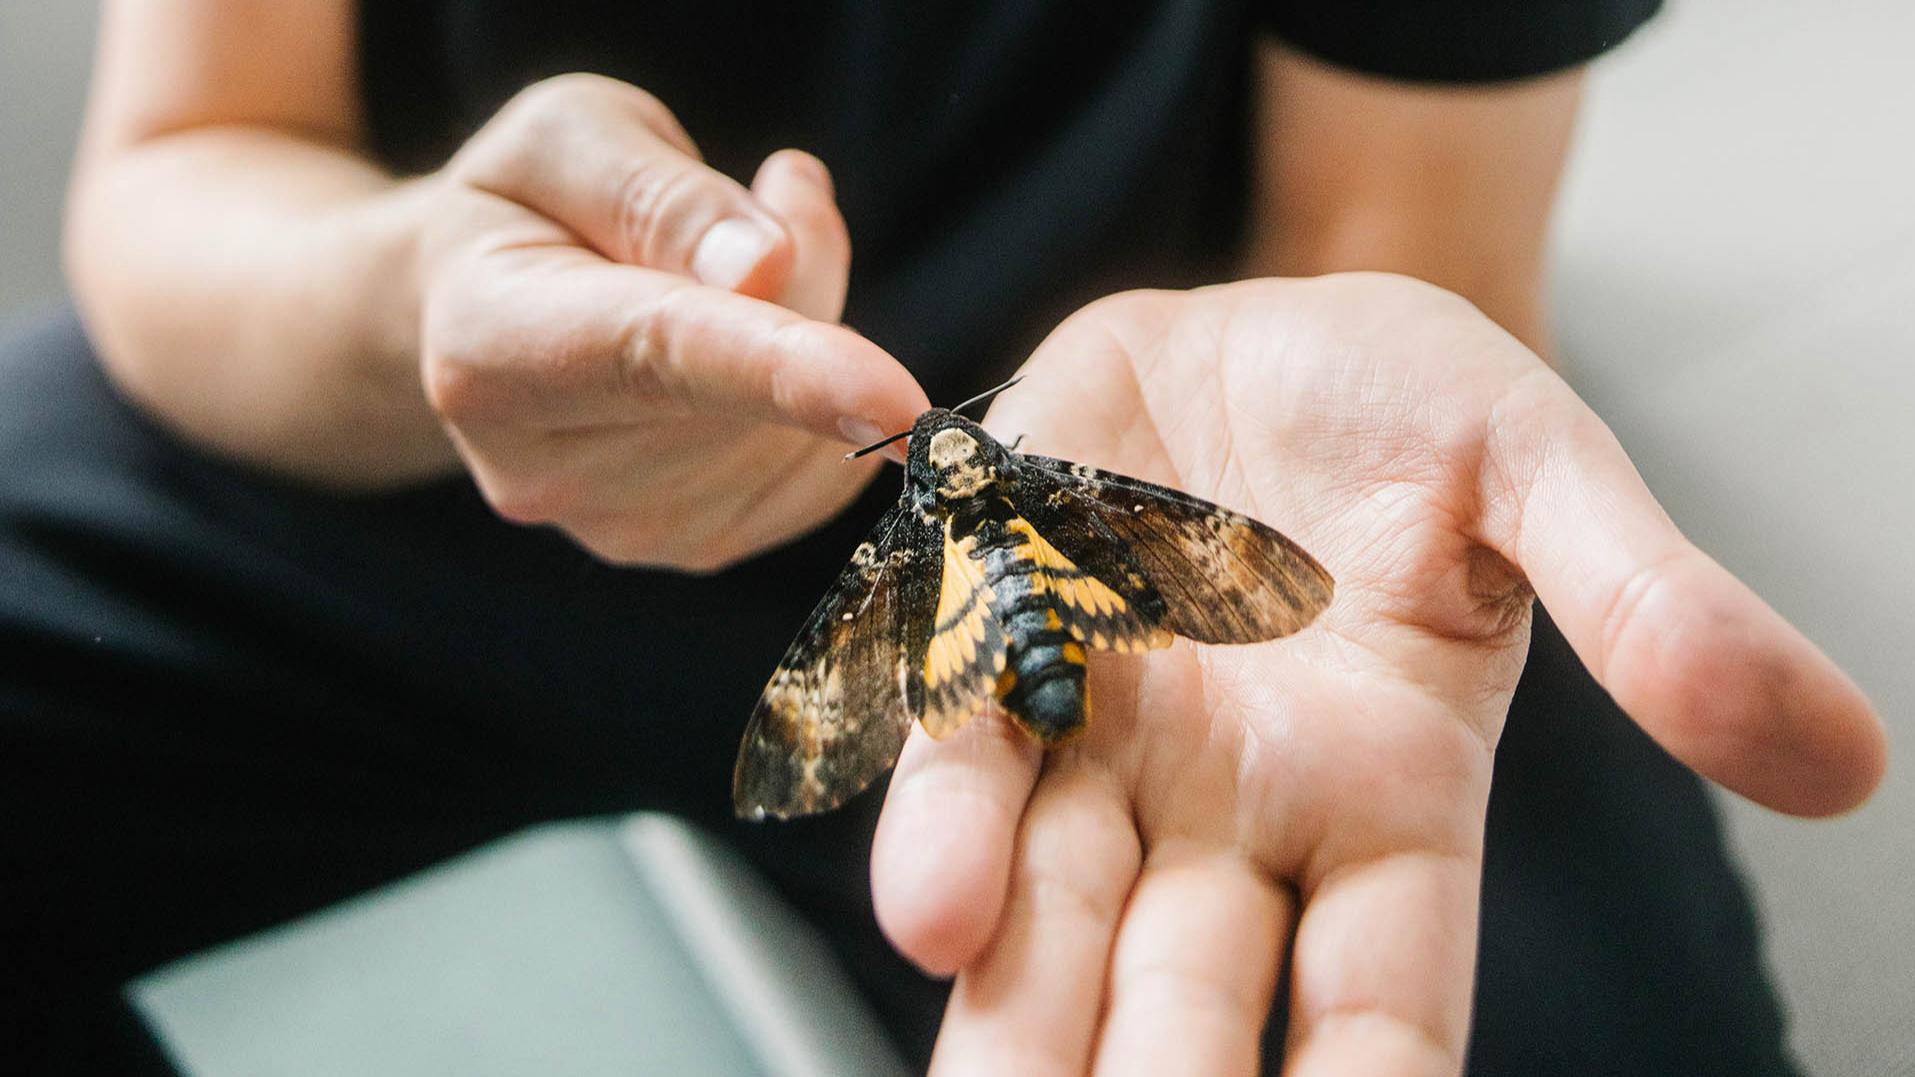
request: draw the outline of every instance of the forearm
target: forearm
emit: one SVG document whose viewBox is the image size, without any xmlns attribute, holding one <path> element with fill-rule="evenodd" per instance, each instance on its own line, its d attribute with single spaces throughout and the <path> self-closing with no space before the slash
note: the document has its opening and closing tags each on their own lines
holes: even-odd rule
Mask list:
<svg viewBox="0 0 1915 1077">
<path fill-rule="evenodd" d="M 1360 269 L 1395 271 L 1430 281 L 1464 296 L 1534 349 L 1545 352 L 1544 265 L 1551 208 L 1580 98 L 1581 76 L 1577 70 L 1515 83 L 1460 87 L 1395 82 L 1344 71 L 1274 43 L 1263 46 L 1258 65 L 1256 160 L 1244 275 L 1306 275 Z"/>
<path fill-rule="evenodd" d="M 374 485 L 415 479 L 453 467 L 456 459 L 420 390 L 417 354 L 418 301 L 413 280 L 422 189 L 394 181 L 349 152 L 270 128 L 218 125 L 176 131 L 82 155 L 68 213 L 67 260 L 73 290 L 111 374 L 132 397 L 190 439 L 256 464 L 333 485 Z"/>
</svg>

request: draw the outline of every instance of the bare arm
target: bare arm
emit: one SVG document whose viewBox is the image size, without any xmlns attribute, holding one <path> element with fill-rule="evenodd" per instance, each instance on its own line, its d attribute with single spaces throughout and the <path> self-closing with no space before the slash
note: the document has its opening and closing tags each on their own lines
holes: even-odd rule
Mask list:
<svg viewBox="0 0 1915 1077">
<path fill-rule="evenodd" d="M 769 155 L 749 187 L 707 167 L 666 105 L 634 86 L 591 75 L 560 75 L 524 89 L 433 174 L 400 183 L 360 155 L 353 7 L 348 1 L 185 0 L 164 4 L 108 2 L 98 74 L 73 193 L 67 250 L 74 289 L 109 369 L 134 398 L 190 439 L 246 461 L 324 485 L 378 487 L 466 468 L 498 513 L 517 522 L 553 524 L 608 560 L 696 569 L 719 567 L 815 527 L 854 496 L 879 463 L 843 464 L 843 444 L 905 425 L 925 404 L 921 389 L 890 355 L 838 324 L 848 278 L 849 243 L 823 163 L 791 149 Z"/>
<path fill-rule="evenodd" d="M 93 90 L 71 194 L 66 247 L 72 288 L 110 372 L 131 395 L 191 439 L 252 462 L 323 481 L 361 484 L 408 480 L 452 469 L 458 460 L 419 388 L 415 257 L 421 216 L 417 186 L 400 184 L 360 156 L 361 123 L 354 80 L 353 5 L 345 0 L 284 4 L 230 0 L 186 0 L 162 5 L 121 2 L 105 4 Z"/>
<path fill-rule="evenodd" d="M 1543 263 L 1550 212 L 1580 99 L 1581 71 L 1478 87 L 1431 86 L 1381 79 L 1330 66 L 1279 43 L 1260 48 L 1257 99 L 1258 119 L 1252 224 L 1244 275 L 1311 275 L 1344 270 L 1386 270 L 1418 277 L 1463 295 L 1538 352 L 1547 350 L 1543 305 Z"/>
</svg>

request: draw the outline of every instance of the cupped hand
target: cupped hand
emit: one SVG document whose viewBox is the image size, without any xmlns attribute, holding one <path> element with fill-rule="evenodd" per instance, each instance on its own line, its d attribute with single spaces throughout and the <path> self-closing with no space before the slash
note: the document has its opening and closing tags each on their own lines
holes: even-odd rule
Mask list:
<svg viewBox="0 0 1915 1077">
<path fill-rule="evenodd" d="M 556 525 L 607 560 L 699 570 L 717 568 L 798 535 L 834 515 L 869 479 L 878 461 L 842 462 L 844 447 L 908 425 L 927 402 L 910 374 L 878 347 L 838 325 L 849 275 L 849 241 L 823 164 L 794 150 L 767 158 L 749 189 L 710 169 L 665 106 L 635 87 L 591 75 L 549 79 L 519 94 L 426 185 L 433 216 L 420 252 L 423 378 L 428 396 L 489 503 L 509 520 Z"/>
<path fill-rule="evenodd" d="M 1150 655 L 1093 661 L 1089 733 L 1046 758 L 993 715 L 940 744 L 915 730 L 891 785 L 873 855 L 876 910 L 893 943 L 931 973 L 958 973 L 932 1064 L 934 1073 L 1253 1073 L 1282 961 L 1291 975 L 1286 1070 L 1300 1074 L 1453 1074 L 1461 1069 L 1468 1023 L 1484 824 L 1494 748 L 1525 656 L 1532 597 L 1540 598 L 1595 676 L 1655 739 L 1701 773 L 1780 811 L 1813 815 L 1842 811 L 1865 799 L 1884 767 L 1883 734 L 1864 697 L 1825 656 L 1672 526 L 1609 431 L 1542 362 L 1459 298 L 1402 277 L 1355 275 L 1115 297 L 1081 311 L 1041 346 L 986 425 L 1039 451 L 1177 486 L 1256 516 L 1299 541 L 1337 577 L 1336 601 L 1314 625 L 1290 639 L 1240 648 L 1178 644 Z"/>
</svg>

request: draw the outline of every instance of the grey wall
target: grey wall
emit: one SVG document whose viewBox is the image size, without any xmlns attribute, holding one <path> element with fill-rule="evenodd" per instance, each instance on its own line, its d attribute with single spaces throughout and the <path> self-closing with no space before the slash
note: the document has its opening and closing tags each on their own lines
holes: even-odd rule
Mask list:
<svg viewBox="0 0 1915 1077">
<path fill-rule="evenodd" d="M 1900 744 L 1915 725 L 1915 277 L 1915 91 L 1907 51 L 1915 36 L 1915 7 L 1878 0 L 1700 0 L 1677 4 L 1593 76 L 1591 100 L 1564 196 L 1554 303 L 1573 382 L 1614 427 L 1680 525 L 1827 649 L 1870 693 Z M 1915 781 L 1901 756 L 1872 804 L 1831 824 L 1788 820 L 1727 795 L 1721 797 L 1735 846 L 1756 883 L 1772 961 L 1794 1015 L 1795 1043 L 1813 1072 L 1837 1077 L 1915 1073 L 1915 901 Z"/>
<path fill-rule="evenodd" d="M 82 105 L 95 19 L 94 5 L 74 0 L 11 0 L 0 4 L 0 318 L 22 307 L 57 297 L 63 292 L 58 270 L 58 226 L 66 173 Z"/>
</svg>

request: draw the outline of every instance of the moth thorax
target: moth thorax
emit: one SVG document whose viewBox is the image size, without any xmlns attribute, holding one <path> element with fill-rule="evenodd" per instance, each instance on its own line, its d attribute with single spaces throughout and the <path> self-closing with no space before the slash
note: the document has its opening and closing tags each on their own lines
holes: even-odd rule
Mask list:
<svg viewBox="0 0 1915 1077">
<path fill-rule="evenodd" d="M 928 448 L 929 463 L 935 468 L 940 470 L 961 465 L 977 456 L 978 446 L 974 438 L 959 429 L 948 428 L 933 435 Z"/>
<path fill-rule="evenodd" d="M 995 479 L 994 469 L 986 466 L 981 458 L 977 441 L 962 430 L 948 428 L 934 435 L 928 448 L 928 458 L 938 477 L 938 492 L 944 499 L 963 499 L 977 496 Z"/>
</svg>

